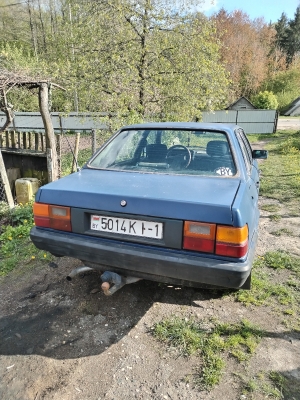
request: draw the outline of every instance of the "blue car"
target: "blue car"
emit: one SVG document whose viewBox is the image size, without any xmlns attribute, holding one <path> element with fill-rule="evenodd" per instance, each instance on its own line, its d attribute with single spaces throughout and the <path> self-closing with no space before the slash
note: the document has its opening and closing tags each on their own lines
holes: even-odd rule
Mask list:
<svg viewBox="0 0 300 400">
<path fill-rule="evenodd" d="M 34 208 L 35 227 L 31 231 L 31 239 L 36 246 L 57 256 L 67 256 L 82 260 L 83 266 L 73 271 L 69 278 L 83 271 L 93 269 L 102 271 L 103 290 L 109 295 L 124 284 L 144 279 L 187 286 L 250 289 L 251 273 L 258 233 L 259 212 L 258 208 L 259 174 L 257 159 L 268 157 L 265 150 L 252 150 L 243 129 L 235 125 L 210 123 L 140 123 L 123 127 L 97 151 L 80 171 L 41 187 L 37 193 Z"/>
</svg>

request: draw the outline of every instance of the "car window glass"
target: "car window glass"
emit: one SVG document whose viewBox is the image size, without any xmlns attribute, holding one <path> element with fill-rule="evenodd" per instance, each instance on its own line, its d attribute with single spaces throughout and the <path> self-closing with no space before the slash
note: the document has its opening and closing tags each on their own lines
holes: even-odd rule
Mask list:
<svg viewBox="0 0 300 400">
<path fill-rule="evenodd" d="M 251 165 L 253 160 L 252 155 L 252 151 L 251 146 L 243 130 L 240 130 L 240 135 L 246 148 L 248 156 L 248 157 L 249 158 Z"/>
<path fill-rule="evenodd" d="M 89 164 L 90 167 L 105 169 L 128 171 L 182 174 L 191 175 L 201 175 L 230 177 L 235 175 L 237 171 L 230 145 L 227 136 L 224 132 L 214 131 L 200 131 L 167 129 L 165 130 L 134 130 L 122 131 L 115 137 L 102 149 L 96 154 Z"/>
<path fill-rule="evenodd" d="M 251 169 L 252 160 L 251 160 L 246 146 L 243 140 L 242 139 L 240 130 L 236 132 L 236 136 L 238 140 L 238 142 L 240 146 L 242 151 L 243 157 L 246 167 L 248 173 L 250 173 Z"/>
</svg>

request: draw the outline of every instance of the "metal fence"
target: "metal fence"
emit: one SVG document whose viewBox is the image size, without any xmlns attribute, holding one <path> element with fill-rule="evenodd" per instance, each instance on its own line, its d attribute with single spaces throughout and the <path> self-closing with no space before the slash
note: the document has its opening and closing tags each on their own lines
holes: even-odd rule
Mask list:
<svg viewBox="0 0 300 400">
<path fill-rule="evenodd" d="M 233 123 L 242 127 L 246 134 L 257 133 L 272 133 L 276 131 L 278 118 L 278 114 L 276 110 L 259 110 L 224 110 L 209 112 L 206 111 L 202 113 L 203 122 Z M 63 133 L 68 131 L 85 132 L 89 132 L 93 129 L 102 131 L 108 129 L 107 122 L 109 114 L 105 113 L 73 113 L 66 115 L 62 113 L 51 113 L 51 118 L 54 129 L 56 133 Z M 8 127 L 8 131 L 29 132 L 29 131 L 44 132 L 44 125 L 40 113 L 34 112 L 16 112 L 14 119 L 10 126 Z M 0 113 L 0 125 L 4 123 L 6 117 L 4 113 Z"/>
<path fill-rule="evenodd" d="M 202 114 L 203 122 L 230 123 L 238 125 L 243 128 L 246 134 L 268 134 L 276 132 L 277 126 L 278 116 L 278 112 L 275 110 L 223 110 L 225 111 L 203 112 Z"/>
<path fill-rule="evenodd" d="M 56 135 L 57 141 L 57 150 L 59 170 L 59 176 L 64 176 L 76 170 L 77 166 L 82 167 L 99 147 L 110 137 L 111 133 L 107 130 L 94 130 L 74 133 L 65 133 Z"/>
</svg>

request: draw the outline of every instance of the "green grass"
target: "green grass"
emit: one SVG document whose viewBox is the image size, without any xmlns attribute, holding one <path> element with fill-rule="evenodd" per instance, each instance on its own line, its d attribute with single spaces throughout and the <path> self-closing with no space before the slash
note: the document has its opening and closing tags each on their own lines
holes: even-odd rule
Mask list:
<svg viewBox="0 0 300 400">
<path fill-rule="evenodd" d="M 175 347 L 184 356 L 196 355 L 201 357 L 201 366 L 195 379 L 195 383 L 202 389 L 208 390 L 212 388 L 220 382 L 226 364 L 224 359 L 226 354 L 233 357 L 239 362 L 248 361 L 256 349 L 263 335 L 263 331 L 246 320 L 233 324 L 214 322 L 210 321 L 209 327 L 206 321 L 199 321 L 188 319 L 181 319 L 177 317 L 171 317 L 156 324 L 153 328 L 153 334 L 159 340 L 166 343 L 171 347 Z"/>
<path fill-rule="evenodd" d="M 272 270 L 289 270 L 296 279 L 298 279 L 300 275 L 300 259 L 282 251 L 275 251 L 273 252 L 267 252 L 264 256 L 257 259 L 253 266 L 252 277 L 251 290 L 247 291 L 239 291 L 234 293 L 235 298 L 246 305 L 266 305 L 273 301 L 283 305 L 293 305 L 296 307 L 299 300 L 297 281 L 290 281 L 290 274 L 288 274 L 288 280 L 281 283 L 272 283 Z M 291 282 L 295 282 L 292 285 Z"/>
<path fill-rule="evenodd" d="M 52 257 L 49 253 L 37 249 L 30 240 L 29 234 L 32 227 L 34 225 L 32 209 L 32 202 L 24 205 L 22 204 L 16 206 L 15 208 L 11 210 L 7 207 L 0 207 L 0 276 L 4 276 L 13 269 L 19 266 L 33 264 L 38 260 L 49 261 Z"/>
<path fill-rule="evenodd" d="M 261 180 L 260 195 L 268 198 L 277 200 L 278 204 L 271 203 L 262 205 L 262 210 L 269 212 L 270 221 L 277 222 L 282 218 L 278 212 L 283 206 L 289 216 L 299 216 L 300 202 L 300 132 L 284 130 L 271 135 L 252 135 L 248 138 L 253 142 L 264 140 L 264 148 L 269 151 L 269 158 L 259 164 L 261 172 Z M 252 283 L 250 291 L 240 291 L 233 294 L 236 300 L 245 304 L 254 306 L 267 305 L 277 312 L 281 312 L 287 318 L 282 322 L 291 329 L 300 330 L 300 321 L 297 317 L 300 300 L 300 258 L 283 251 L 270 251 L 255 261 L 252 273 Z M 275 230 L 271 233 L 275 236 L 294 236 L 292 226 Z"/>
<path fill-rule="evenodd" d="M 271 214 L 273 215 L 269 215 L 270 220 L 276 222 L 280 221 L 281 220 L 281 216 L 277 214 Z"/>
<path fill-rule="evenodd" d="M 281 228 L 281 229 L 271 232 L 270 233 L 275 236 L 279 237 L 280 236 L 293 236 L 293 232 L 289 229 L 287 228 Z"/>
<path fill-rule="evenodd" d="M 260 208 L 265 211 L 274 213 L 280 210 L 280 206 L 276 204 L 265 204 L 260 207 Z"/>
<path fill-rule="evenodd" d="M 268 141 L 264 148 L 269 149 L 269 158 L 260 164 L 262 175 L 260 193 L 262 196 L 278 200 L 288 206 L 296 212 L 299 203 L 300 191 L 300 131 L 284 131 L 268 136 Z"/>
<path fill-rule="evenodd" d="M 242 391 L 246 398 L 255 400 L 258 394 L 262 394 L 265 398 L 278 399 L 284 399 L 283 391 L 285 387 L 286 381 L 282 374 L 275 371 L 268 372 L 270 373 L 261 372 L 250 378 L 244 376 L 240 376 L 244 387 Z"/>
</svg>

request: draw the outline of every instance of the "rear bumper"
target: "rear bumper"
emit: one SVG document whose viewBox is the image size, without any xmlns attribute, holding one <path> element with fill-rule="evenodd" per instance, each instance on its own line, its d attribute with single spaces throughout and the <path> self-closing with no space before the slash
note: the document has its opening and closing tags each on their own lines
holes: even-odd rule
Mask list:
<svg viewBox="0 0 300 400">
<path fill-rule="evenodd" d="M 62 232 L 33 227 L 30 234 L 31 239 L 37 248 L 48 251 L 53 254 L 61 256 L 67 256 L 79 259 L 86 264 L 102 271 L 111 270 L 125 275 L 138 277 L 156 281 L 175 283 L 191 286 L 201 286 L 210 285 L 229 288 L 241 288 L 250 276 L 254 255 L 257 236 L 257 231 L 251 241 L 247 260 L 240 262 L 234 262 L 203 256 L 181 251 L 129 243 Z"/>
</svg>

